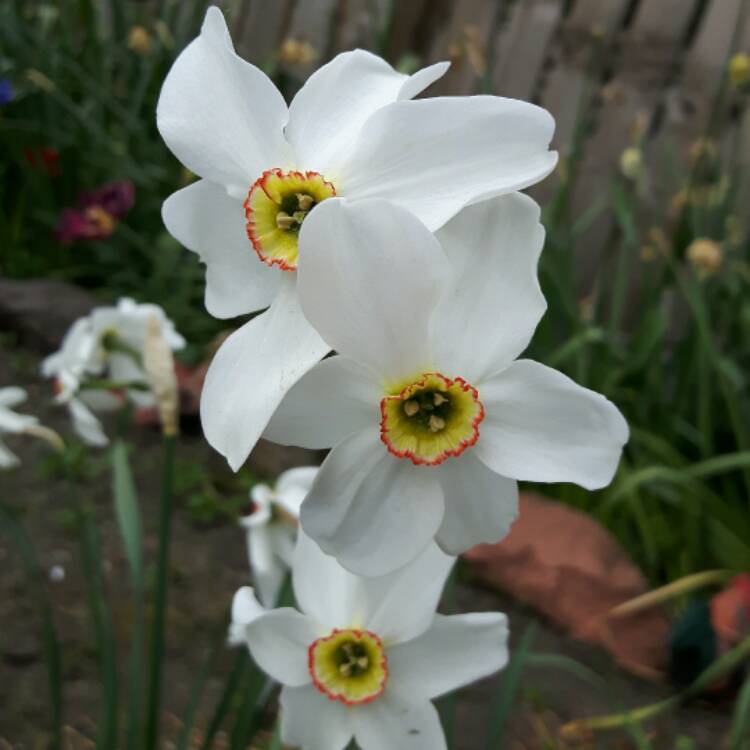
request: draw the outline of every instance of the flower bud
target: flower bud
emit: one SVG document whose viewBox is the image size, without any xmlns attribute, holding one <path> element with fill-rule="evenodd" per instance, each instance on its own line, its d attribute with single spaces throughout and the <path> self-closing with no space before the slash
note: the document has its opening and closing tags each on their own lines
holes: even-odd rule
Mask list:
<svg viewBox="0 0 750 750">
<path fill-rule="evenodd" d="M 688 247 L 686 253 L 688 260 L 698 271 L 706 274 L 716 272 L 720 267 L 723 260 L 723 252 L 720 244 L 711 239 L 703 238 L 694 239 Z"/>
<path fill-rule="evenodd" d="M 143 365 L 147 381 L 155 397 L 162 425 L 162 431 L 165 436 L 175 436 L 178 432 L 178 418 L 179 414 L 178 389 L 174 366 L 172 351 L 163 335 L 160 321 L 157 316 L 152 315 L 147 323 L 143 354 Z"/>
</svg>

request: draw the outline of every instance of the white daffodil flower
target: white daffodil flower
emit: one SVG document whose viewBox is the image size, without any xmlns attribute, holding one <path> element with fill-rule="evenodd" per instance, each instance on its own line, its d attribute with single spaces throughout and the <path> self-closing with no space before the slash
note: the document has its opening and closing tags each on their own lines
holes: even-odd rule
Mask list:
<svg viewBox="0 0 750 750">
<path fill-rule="evenodd" d="M 268 308 L 229 337 L 216 355 L 206 378 L 201 411 L 205 437 L 236 469 L 244 462 L 285 392 L 329 350 L 301 313 L 295 292 L 297 259 L 306 253 L 299 229 L 320 203 L 335 195 L 353 200 L 375 196 L 387 198 L 412 211 L 431 229 L 437 229 L 464 206 L 484 198 L 524 188 L 544 178 L 555 166 L 557 155 L 548 149 L 555 123 L 549 113 L 531 104 L 492 96 L 446 97 L 410 100 L 447 71 L 448 63 L 438 63 L 407 77 L 376 56 L 360 49 L 339 55 L 311 76 L 289 106 L 264 72 L 236 56 L 221 11 L 209 8 L 200 35 L 178 57 L 165 81 L 158 104 L 156 122 L 167 145 L 184 165 L 203 178 L 172 195 L 163 206 L 163 218 L 169 233 L 200 256 L 207 266 L 206 307 L 215 317 L 228 318 Z"/>
<path fill-rule="evenodd" d="M 359 202 L 329 201 L 303 227 L 307 250 L 299 266 L 299 296 L 304 313 L 338 355 L 320 362 L 288 393 L 264 435 L 275 442 L 317 448 L 332 447 L 300 512 L 304 530 L 348 569 L 363 575 L 379 575 L 402 566 L 435 538 L 445 551 L 455 555 L 479 543 L 497 541 L 505 535 L 517 512 L 517 480 L 573 482 L 593 490 L 610 483 L 629 432 L 624 419 L 612 403 L 556 371 L 532 361 L 515 359 L 526 347 L 546 306 L 535 274 L 544 236 L 537 205 L 525 195 L 515 194 L 467 207 L 435 236 L 406 210 L 380 199 Z"/>
<path fill-rule="evenodd" d="M 325 554 L 302 532 L 294 555 L 293 584 L 299 610 L 287 607 L 264 612 L 248 587 L 237 592 L 233 606 L 233 632 L 245 640 L 257 664 L 281 685 L 281 741 L 304 750 L 344 750 L 353 737 L 361 750 L 440 750 L 447 747 L 436 709 L 430 700 L 498 671 L 507 663 L 507 618 L 501 613 L 479 613 L 445 616 L 434 614 L 445 582 L 454 560 L 431 545 L 401 571 L 383 578 L 367 579 L 354 576 Z"/>
<path fill-rule="evenodd" d="M 150 318 L 157 321 L 164 339 L 172 350 L 182 348 L 186 343 L 160 306 L 152 304 L 140 304 L 129 298 L 121 298 L 116 306 L 94 308 L 88 315 L 75 321 L 64 337 L 60 349 L 43 360 L 41 370 L 45 377 L 54 378 L 57 403 L 67 405 L 75 431 L 86 444 L 102 447 L 108 444 L 108 439 L 95 413 L 117 410 L 127 398 L 140 407 L 152 406 L 156 401 L 150 391 L 134 387 L 128 388 L 127 384 L 146 385 L 146 378 L 141 361 Z M 113 391 L 85 387 L 93 379 L 102 379 L 124 386 Z"/>
<path fill-rule="evenodd" d="M 28 429 L 39 425 L 39 420 L 34 416 L 17 413 L 12 409 L 27 400 L 27 392 L 18 386 L 0 388 L 0 437 L 4 434 L 25 434 Z M 20 464 L 20 459 L 0 440 L 0 468 L 12 468 Z"/>
<path fill-rule="evenodd" d="M 249 563 L 260 599 L 264 606 L 271 607 L 275 605 L 287 572 L 292 565 L 300 508 L 318 471 L 318 467 L 297 467 L 281 473 L 273 489 L 265 484 L 257 484 L 250 490 L 251 512 L 240 519 L 240 525 L 245 528 Z"/>
</svg>

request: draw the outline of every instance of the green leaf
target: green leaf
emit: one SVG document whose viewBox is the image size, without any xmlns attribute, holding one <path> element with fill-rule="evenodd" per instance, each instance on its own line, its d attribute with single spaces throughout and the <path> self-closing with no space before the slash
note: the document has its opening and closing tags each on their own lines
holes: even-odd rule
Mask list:
<svg viewBox="0 0 750 750">
<path fill-rule="evenodd" d="M 532 622 L 526 629 L 507 667 L 500 675 L 497 681 L 497 688 L 492 703 L 490 724 L 485 744 L 485 750 L 495 750 L 499 747 L 504 734 L 507 717 L 515 701 L 520 684 L 520 679 L 529 655 L 529 650 L 534 639 L 537 627 L 536 623 Z"/>
</svg>

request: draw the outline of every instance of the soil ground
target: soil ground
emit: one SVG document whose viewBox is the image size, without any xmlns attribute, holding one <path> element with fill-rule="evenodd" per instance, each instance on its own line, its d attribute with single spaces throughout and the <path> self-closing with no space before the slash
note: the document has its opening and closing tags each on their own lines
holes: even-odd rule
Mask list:
<svg viewBox="0 0 750 750">
<path fill-rule="evenodd" d="M 71 747 L 89 747 L 82 738 L 93 734 L 100 690 L 83 577 L 62 479 L 42 469 L 49 464 L 49 450 L 39 442 L 20 438 L 10 442 L 23 461 L 21 469 L 0 474 L 0 498 L 15 509 L 34 542 L 43 570 L 64 567 L 64 580 L 48 583 L 62 649 L 66 723 L 81 737 Z M 224 626 L 234 591 L 249 581 L 243 536 L 234 523 L 199 524 L 187 507 L 187 498 L 177 493 L 171 557 L 164 720 L 170 734 L 187 704 L 190 688 L 212 641 Z M 606 653 L 576 641 L 540 620 L 533 650 L 569 656 L 603 677 L 610 690 L 605 694 L 565 670 L 531 668 L 526 671 L 503 746 L 509 750 L 542 750 L 546 748 L 626 748 L 636 746 L 624 735 L 608 735 L 591 742 L 563 745 L 557 738 L 558 727 L 572 719 L 650 703 L 669 694 L 669 688 L 642 682 L 617 669 Z M 45 664 L 38 615 L 22 568 L 9 538 L 0 537 L 0 748 L 43 750 L 49 718 Z M 93 468 L 80 489 L 95 506 L 104 553 L 104 572 L 120 648 L 120 684 L 125 692 L 126 659 L 132 617 L 125 560 L 113 512 L 106 452 L 98 452 L 88 461 Z M 692 747 L 708 750 L 721 749 L 729 726 L 730 702 L 695 702 L 647 727 L 647 734 L 658 749 Z M 157 431 L 135 426 L 128 435 L 145 528 L 146 555 L 153 561 L 161 458 Z M 21 383 L 30 391 L 29 411 L 63 434 L 70 434 L 66 412 L 51 404 L 49 386 L 37 377 L 38 358 L 33 354 L 0 352 L 0 386 Z M 455 750 L 483 749 L 497 682 L 490 679 L 461 691 L 456 702 Z M 510 615 L 513 648 L 529 623 L 538 618 L 524 607 L 502 595 L 464 583 L 457 584 L 456 599 L 458 611 L 503 610 Z M 177 464 L 180 471 L 199 465 L 214 475 L 228 472 L 221 458 L 212 452 L 195 427 L 179 441 Z M 250 460 L 257 475 L 272 477 L 288 466 L 311 462 L 311 454 L 261 443 Z M 238 652 L 226 649 L 206 691 L 200 721 L 206 721 Z M 678 745 L 677 737 L 690 737 L 694 744 Z"/>
</svg>

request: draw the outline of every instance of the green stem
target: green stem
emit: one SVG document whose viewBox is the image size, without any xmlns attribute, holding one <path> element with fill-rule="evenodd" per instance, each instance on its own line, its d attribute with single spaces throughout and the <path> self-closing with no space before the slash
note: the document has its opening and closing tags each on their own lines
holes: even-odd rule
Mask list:
<svg viewBox="0 0 750 750">
<path fill-rule="evenodd" d="M 171 534 L 171 522 L 173 502 L 174 459 L 176 440 L 175 436 L 164 436 L 164 456 L 159 528 L 158 536 L 159 542 L 158 551 L 155 606 L 152 627 L 150 657 L 150 677 L 147 710 L 145 750 L 153 750 L 157 748 L 159 735 L 164 637 L 164 627 L 167 599 L 169 567 L 169 549 Z"/>
<path fill-rule="evenodd" d="M 81 390 L 130 390 L 149 391 L 149 385 L 142 381 L 119 381 L 101 378 L 93 378 L 85 381 L 81 386 Z"/>
<path fill-rule="evenodd" d="M 65 455 L 64 460 L 69 495 L 76 518 L 84 576 L 88 586 L 89 602 L 97 644 L 97 651 L 99 662 L 99 672 L 102 685 L 102 701 L 99 714 L 96 749 L 107 750 L 116 746 L 118 690 L 115 643 L 111 617 L 107 604 L 101 567 L 102 555 L 98 532 L 92 508 L 78 497 L 69 456 Z"/>
</svg>

